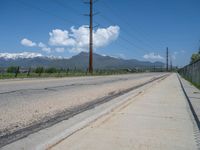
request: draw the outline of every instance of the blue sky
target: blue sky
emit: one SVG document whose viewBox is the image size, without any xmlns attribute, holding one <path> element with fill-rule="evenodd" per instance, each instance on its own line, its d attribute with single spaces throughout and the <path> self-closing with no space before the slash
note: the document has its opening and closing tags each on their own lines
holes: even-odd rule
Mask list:
<svg viewBox="0 0 200 150">
<path fill-rule="evenodd" d="M 182 66 L 189 63 L 191 54 L 197 51 L 200 44 L 200 17 L 199 0 L 98 0 L 94 6 L 94 11 L 100 13 L 94 16 L 94 24 L 100 24 L 95 30 L 99 28 L 104 28 L 106 31 L 113 30 L 117 32 L 112 35 L 106 39 L 101 39 L 107 41 L 98 41 L 99 45 L 95 47 L 95 52 L 102 54 L 125 58 L 128 59 L 133 58 L 141 60 L 148 60 L 155 61 L 157 60 L 164 61 L 166 47 L 168 47 L 172 57 L 174 65 Z M 44 55 L 50 55 L 68 57 L 75 55 L 84 47 L 80 47 L 76 52 L 77 45 L 74 47 L 66 44 L 60 45 L 62 43 L 56 43 L 52 44 L 49 42 L 50 38 L 50 32 L 54 35 L 55 28 L 60 33 L 64 33 L 68 32 L 69 36 L 74 36 L 75 33 L 82 34 L 78 29 L 84 25 L 88 25 L 89 19 L 86 15 L 89 11 L 89 5 L 83 3 L 83 0 L 0 0 L 0 17 L 1 21 L 0 28 L 0 53 L 7 52 L 7 53 L 30 52 L 40 53 Z M 25 45 L 22 44 L 22 39 L 26 39 L 32 41 L 32 46 L 27 46 L 25 40 Z M 103 34 L 104 37 L 104 30 L 100 30 L 96 35 Z M 50 48 L 51 52 L 44 51 L 44 48 Z M 74 26 L 75 30 L 72 35 L 71 27 Z M 111 27 L 119 27 L 119 31 L 117 28 L 108 28 Z"/>
</svg>

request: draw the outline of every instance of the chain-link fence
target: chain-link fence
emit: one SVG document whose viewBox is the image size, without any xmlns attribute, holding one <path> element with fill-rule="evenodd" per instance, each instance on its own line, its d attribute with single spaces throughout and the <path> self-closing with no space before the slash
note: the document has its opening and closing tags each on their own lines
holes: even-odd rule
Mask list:
<svg viewBox="0 0 200 150">
<path fill-rule="evenodd" d="M 198 86 L 200 86 L 200 60 L 198 61 L 197 61 L 182 68 L 178 71 L 180 75 L 184 77 L 186 79 L 190 81 L 194 84 Z"/>
</svg>

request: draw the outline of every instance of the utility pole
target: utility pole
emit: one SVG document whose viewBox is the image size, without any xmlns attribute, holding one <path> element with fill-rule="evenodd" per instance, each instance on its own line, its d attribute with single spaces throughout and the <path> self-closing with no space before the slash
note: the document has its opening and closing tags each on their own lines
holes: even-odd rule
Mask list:
<svg viewBox="0 0 200 150">
<path fill-rule="evenodd" d="M 200 47 L 199 45 L 199 49 L 198 53 L 200 54 Z M 200 39 L 199 42 L 200 44 Z"/>
<path fill-rule="evenodd" d="M 90 12 L 89 14 L 85 14 L 85 15 L 90 17 L 89 26 L 89 61 L 88 68 L 88 72 L 92 74 L 93 72 L 93 29 L 97 26 L 93 26 L 93 16 L 97 14 L 98 13 L 93 13 L 93 4 L 97 1 L 95 0 L 90 0 L 85 2 L 83 2 L 90 5 Z"/>
<path fill-rule="evenodd" d="M 168 48 L 167 46 L 166 53 L 166 70 L 168 73 L 168 58 L 169 54 L 168 56 L 169 53 Z"/>
<path fill-rule="evenodd" d="M 89 72 L 92 73 L 93 73 L 93 0 L 90 0 L 90 15 L 89 13 L 90 19 L 90 24 L 89 28 L 90 32 L 89 37 Z"/>
<path fill-rule="evenodd" d="M 170 70 L 172 73 L 172 57 L 170 57 Z"/>
</svg>

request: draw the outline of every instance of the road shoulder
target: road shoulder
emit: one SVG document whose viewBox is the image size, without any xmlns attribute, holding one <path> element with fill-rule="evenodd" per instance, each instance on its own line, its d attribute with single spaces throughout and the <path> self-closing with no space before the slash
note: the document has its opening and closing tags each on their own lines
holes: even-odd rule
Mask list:
<svg viewBox="0 0 200 150">
<path fill-rule="evenodd" d="M 180 76 L 179 75 L 179 79 L 181 83 L 184 93 L 188 101 L 189 105 L 194 117 L 198 127 L 200 130 L 200 90 L 193 85 L 191 83 Z"/>
<path fill-rule="evenodd" d="M 40 131 L 32 134 L 22 139 L 5 146 L 1 149 L 17 150 L 15 149 L 45 149 L 50 146 L 67 137 L 73 133 L 81 129 L 85 126 L 99 117 L 108 113 L 113 109 L 122 103 L 139 94 L 145 90 L 145 89 L 150 87 L 154 84 L 160 80 L 162 80 L 162 78 L 157 81 L 152 82 L 132 91 L 129 92 L 114 99 L 99 106 L 79 114 L 67 120 L 63 120 L 63 121 L 50 127 Z"/>
<path fill-rule="evenodd" d="M 122 107 L 99 119 L 85 128 L 67 138 L 57 145 L 51 149 L 55 150 L 67 148 L 73 150 L 80 150 L 82 149 L 87 150 L 116 149 L 116 150 L 120 149 L 153 150 L 166 150 L 170 149 L 183 150 L 193 150 L 198 149 L 198 144 L 197 140 L 199 133 L 199 131 L 195 123 L 189 107 L 184 94 L 175 73 L 158 84 L 151 88 L 141 95 L 137 97 L 132 99 L 132 102 L 121 106 Z"/>
</svg>

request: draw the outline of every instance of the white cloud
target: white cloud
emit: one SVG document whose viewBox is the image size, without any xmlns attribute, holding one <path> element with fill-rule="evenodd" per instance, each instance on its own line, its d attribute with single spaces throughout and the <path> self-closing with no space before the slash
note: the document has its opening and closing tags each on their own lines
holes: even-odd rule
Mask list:
<svg viewBox="0 0 200 150">
<path fill-rule="evenodd" d="M 38 47 L 40 47 L 42 51 L 49 53 L 51 52 L 51 48 L 47 47 L 46 44 L 45 44 L 41 42 L 38 44 Z"/>
<path fill-rule="evenodd" d="M 69 36 L 69 32 L 66 30 L 54 29 L 56 30 L 54 30 L 48 34 L 50 35 L 49 44 L 55 46 L 69 46 L 74 45 L 75 42 L 74 39 L 70 38 Z"/>
<path fill-rule="evenodd" d="M 43 51 L 47 53 L 50 53 L 54 51 L 57 52 L 64 52 L 65 49 L 71 52 L 75 52 L 88 51 L 89 41 L 89 30 L 86 25 L 83 25 L 78 28 L 76 28 L 72 26 L 69 31 L 67 30 L 56 29 L 52 30 L 49 34 L 49 40 L 48 45 L 41 42 L 37 44 L 26 38 L 22 39 L 21 42 L 22 45 L 31 47 L 35 46 L 39 47 Z M 97 48 L 102 47 L 107 45 L 111 42 L 117 39 L 119 35 L 119 30 L 120 30 L 119 26 L 110 26 L 106 28 L 99 28 L 93 32 L 93 44 L 94 48 Z M 55 48 L 54 46 L 59 46 Z"/>
<path fill-rule="evenodd" d="M 43 55 L 39 53 L 27 52 L 24 52 L 20 53 L 0 53 L 0 58 L 10 59 L 25 58 L 29 58 L 42 57 Z"/>
<path fill-rule="evenodd" d="M 37 45 L 42 48 L 42 47 L 46 47 L 47 46 L 43 43 L 41 42 Z"/>
<path fill-rule="evenodd" d="M 142 57 L 149 60 L 163 60 L 164 59 L 161 55 L 157 54 L 156 55 L 153 51 L 152 53 L 146 54 Z"/>
<path fill-rule="evenodd" d="M 36 46 L 36 43 L 35 43 L 30 40 L 26 38 L 25 38 L 21 40 L 21 44 L 25 46 L 31 47 Z"/>
<path fill-rule="evenodd" d="M 100 47 L 104 46 L 117 39 L 119 35 L 119 30 L 121 29 L 117 26 L 111 26 L 107 28 L 100 28 L 96 30 L 98 31 L 94 32 L 94 46 L 96 47 Z"/>
<path fill-rule="evenodd" d="M 64 52 L 65 49 L 63 47 L 59 47 L 54 49 L 56 50 L 54 51 L 59 52 Z"/>
<path fill-rule="evenodd" d="M 52 46 L 65 46 L 69 48 L 67 49 L 73 52 L 87 51 L 89 42 L 89 29 L 84 25 L 83 25 L 78 28 L 71 27 L 70 31 L 64 30 L 56 29 L 49 33 L 50 37 L 49 40 L 49 44 Z M 107 28 L 100 28 L 95 31 L 94 31 L 93 35 L 94 41 L 94 48 L 97 48 L 102 47 L 107 45 L 111 42 L 115 40 L 116 40 L 119 35 L 119 30 L 120 30 L 119 26 L 111 26 Z"/>
<path fill-rule="evenodd" d="M 47 47 L 43 47 L 42 50 L 43 51 L 49 53 L 51 53 L 51 48 Z"/>
</svg>

